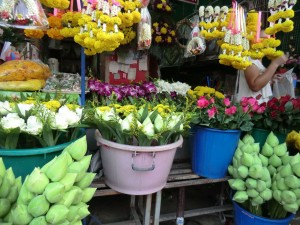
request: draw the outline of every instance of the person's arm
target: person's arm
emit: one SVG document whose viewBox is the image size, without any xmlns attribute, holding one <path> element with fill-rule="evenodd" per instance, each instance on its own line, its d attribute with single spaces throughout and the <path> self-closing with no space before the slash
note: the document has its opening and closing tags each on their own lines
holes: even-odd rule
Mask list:
<svg viewBox="0 0 300 225">
<path fill-rule="evenodd" d="M 261 90 L 268 82 L 272 80 L 272 78 L 278 67 L 279 66 L 287 61 L 287 57 L 284 55 L 282 56 L 277 58 L 273 60 L 264 72 L 264 73 L 260 75 L 260 72 L 256 65 L 252 65 L 247 68 L 244 73 L 245 73 L 245 78 L 250 89 L 255 92 Z"/>
</svg>

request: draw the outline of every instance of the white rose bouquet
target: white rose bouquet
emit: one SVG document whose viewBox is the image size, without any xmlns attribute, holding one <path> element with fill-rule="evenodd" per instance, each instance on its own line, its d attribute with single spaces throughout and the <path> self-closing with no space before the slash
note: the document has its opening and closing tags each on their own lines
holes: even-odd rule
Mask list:
<svg viewBox="0 0 300 225">
<path fill-rule="evenodd" d="M 30 98 L 26 99 L 28 100 L 22 101 L 20 99 L 0 100 L 0 148 L 10 149 L 21 148 L 29 148 L 53 146 L 55 145 L 73 140 L 77 138 L 82 118 L 82 109 L 79 105 L 63 102 L 56 100 L 45 100 Z"/>
</svg>

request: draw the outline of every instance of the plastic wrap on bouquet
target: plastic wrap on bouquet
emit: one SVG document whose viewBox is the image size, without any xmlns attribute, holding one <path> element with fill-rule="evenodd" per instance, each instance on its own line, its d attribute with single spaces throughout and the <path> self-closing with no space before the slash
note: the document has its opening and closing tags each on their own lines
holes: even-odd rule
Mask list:
<svg viewBox="0 0 300 225">
<path fill-rule="evenodd" d="M 44 28 L 48 27 L 48 21 L 44 11 L 39 1 L 37 0 L 0 0 L 0 26 L 20 28 L 22 29 L 27 28 L 33 29 L 36 28 Z"/>
<path fill-rule="evenodd" d="M 149 49 L 151 46 L 152 39 L 151 28 L 151 16 L 148 10 L 149 9 L 145 7 L 141 9 L 141 20 L 139 24 L 138 25 L 138 50 L 142 50 Z"/>
</svg>

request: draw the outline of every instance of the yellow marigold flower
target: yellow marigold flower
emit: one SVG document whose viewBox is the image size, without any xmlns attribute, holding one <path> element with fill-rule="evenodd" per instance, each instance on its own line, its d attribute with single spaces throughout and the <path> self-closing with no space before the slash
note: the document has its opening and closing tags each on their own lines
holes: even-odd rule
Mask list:
<svg viewBox="0 0 300 225">
<path fill-rule="evenodd" d="M 155 38 L 155 42 L 160 43 L 162 41 L 162 37 L 160 36 L 156 36 Z"/>
<path fill-rule="evenodd" d="M 166 34 L 167 33 L 167 29 L 164 27 L 163 26 L 160 30 L 162 34 Z"/>
<path fill-rule="evenodd" d="M 175 36 L 176 34 L 177 33 L 173 30 L 170 32 L 171 36 Z"/>
<path fill-rule="evenodd" d="M 61 103 L 59 101 L 55 100 L 51 100 L 47 102 L 43 102 L 43 104 L 46 105 L 44 106 L 50 110 L 55 111 L 56 111 L 61 107 Z"/>
<path fill-rule="evenodd" d="M 50 28 L 52 29 L 47 30 L 47 35 L 52 39 L 59 40 L 61 40 L 65 37 L 60 34 L 60 30 L 55 28 Z"/>
<path fill-rule="evenodd" d="M 162 6 L 162 4 L 157 4 L 157 8 L 160 9 L 162 9 L 163 4 Z"/>
<path fill-rule="evenodd" d="M 168 36 L 167 38 L 167 42 L 170 43 L 172 43 L 172 37 Z"/>
<path fill-rule="evenodd" d="M 39 39 L 43 38 L 44 34 L 45 33 L 41 30 L 37 29 L 25 29 L 24 32 L 25 36 L 31 38 Z"/>
<path fill-rule="evenodd" d="M 62 28 L 62 22 L 61 18 L 54 16 L 50 16 L 49 18 L 48 16 L 48 21 L 50 29 L 51 28 L 58 28 L 58 29 Z"/>
<path fill-rule="evenodd" d="M 166 11 L 168 11 L 168 12 L 172 10 L 170 6 L 168 4 L 166 7 Z"/>
<path fill-rule="evenodd" d="M 154 24 L 153 22 L 153 27 L 158 27 L 159 24 L 156 22 Z"/>
</svg>

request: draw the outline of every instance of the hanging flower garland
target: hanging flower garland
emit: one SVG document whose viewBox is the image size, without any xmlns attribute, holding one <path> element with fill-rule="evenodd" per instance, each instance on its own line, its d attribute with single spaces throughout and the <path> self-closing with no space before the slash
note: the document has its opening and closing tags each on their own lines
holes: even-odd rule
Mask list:
<svg viewBox="0 0 300 225">
<path fill-rule="evenodd" d="M 135 24 L 139 23 L 141 19 L 141 15 L 139 11 L 139 7 L 140 9 L 142 5 L 141 5 L 140 1 L 120 1 L 120 5 L 122 6 L 122 11 L 118 12 L 118 16 L 121 20 L 121 28 L 130 27 L 134 25 Z"/>
<path fill-rule="evenodd" d="M 212 6 L 208 6 L 203 10 L 204 6 L 200 6 L 199 10 L 200 24 L 199 22 L 200 28 L 200 32 L 203 37 L 208 40 L 220 37 L 220 33 L 217 29 L 219 26 L 219 22 L 218 22 L 220 14 L 220 7 L 218 6 L 217 5 L 214 9 Z"/>
<path fill-rule="evenodd" d="M 176 41 L 176 35 L 175 28 L 172 27 L 172 26 L 165 22 L 154 22 L 152 26 L 152 38 L 156 44 L 174 44 Z"/>
<path fill-rule="evenodd" d="M 46 6 L 50 8 L 65 9 L 69 8 L 70 2 L 69 0 L 40 0 L 41 3 Z"/>
<path fill-rule="evenodd" d="M 291 32 L 294 28 L 294 24 L 292 20 L 290 19 L 294 17 L 294 14 L 293 7 L 296 3 L 296 0 L 269 0 L 268 3 L 268 7 L 271 13 L 272 14 L 268 17 L 268 21 L 270 24 L 268 28 L 266 28 L 265 32 L 270 35 L 272 35 L 280 31 L 287 32 Z"/>
<path fill-rule="evenodd" d="M 25 29 L 24 32 L 25 36 L 29 38 L 36 39 L 42 39 L 44 36 L 44 31 L 39 29 Z"/>
<path fill-rule="evenodd" d="M 62 16 L 62 23 L 64 27 L 60 30 L 61 35 L 67 38 L 73 37 L 80 32 L 80 28 L 78 22 L 82 15 L 80 12 L 72 11 L 71 11 L 64 13 Z"/>
<path fill-rule="evenodd" d="M 136 33 L 133 29 L 132 27 L 126 27 L 128 28 L 123 28 L 121 29 L 124 34 L 124 38 L 120 43 L 121 45 L 125 45 L 130 43 L 131 41 L 135 39 L 136 35 Z"/>
<path fill-rule="evenodd" d="M 47 34 L 49 38 L 56 40 L 60 40 L 64 39 L 64 36 L 60 34 L 60 32 L 63 26 L 62 25 L 61 15 L 60 14 L 57 16 L 52 15 L 48 17 L 48 21 L 50 29 L 47 30 L 46 33 Z"/>
<path fill-rule="evenodd" d="M 258 17 L 259 16 L 257 11 L 253 10 L 252 10 L 248 12 L 246 20 L 246 23 L 247 37 L 250 42 L 254 42 L 255 40 L 256 35 L 257 31 Z"/>
<path fill-rule="evenodd" d="M 172 10 L 171 6 L 170 5 L 166 0 L 155 0 L 153 4 L 154 10 L 156 10 L 164 12 L 171 12 Z"/>
</svg>

